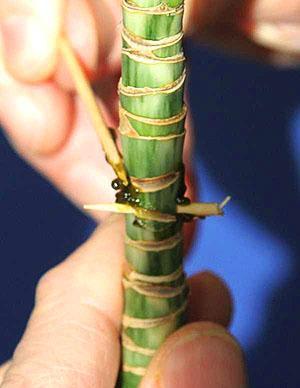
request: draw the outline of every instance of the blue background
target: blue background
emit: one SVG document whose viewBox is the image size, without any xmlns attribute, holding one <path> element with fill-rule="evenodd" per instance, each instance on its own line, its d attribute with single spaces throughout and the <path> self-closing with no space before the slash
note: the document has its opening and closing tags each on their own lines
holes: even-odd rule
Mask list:
<svg viewBox="0 0 300 388">
<path fill-rule="evenodd" d="M 245 347 L 250 376 L 251 387 L 299 387 L 300 311 L 299 303 L 300 297 L 299 179 L 300 165 L 300 116 L 300 72 L 296 70 L 281 70 L 239 59 L 224 56 L 206 48 L 188 44 L 187 53 L 191 59 L 189 88 L 196 133 L 194 161 L 202 199 L 206 201 L 219 201 L 229 194 L 234 198 L 226 210 L 226 217 L 210 219 L 198 225 L 197 237 L 185 267 L 190 274 L 200 269 L 211 269 L 223 276 L 230 286 L 235 300 L 235 315 L 231 329 Z M 94 226 L 93 222 L 64 200 L 53 188 L 16 156 L 0 135 L 0 259 L 0 362 L 9 358 L 21 335 L 32 306 L 35 285 L 40 275 L 60 261 L 86 238 Z"/>
</svg>

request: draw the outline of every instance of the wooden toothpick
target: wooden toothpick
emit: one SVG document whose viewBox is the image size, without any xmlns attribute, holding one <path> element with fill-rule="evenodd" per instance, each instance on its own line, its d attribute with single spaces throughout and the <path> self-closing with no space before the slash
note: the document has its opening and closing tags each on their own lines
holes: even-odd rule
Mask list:
<svg viewBox="0 0 300 388">
<path fill-rule="evenodd" d="M 84 209 L 89 210 L 101 211 L 105 211 L 123 214 L 133 214 L 138 217 L 146 219 L 159 221 L 162 222 L 173 222 L 176 216 L 163 213 L 145 210 L 138 207 L 134 207 L 127 204 L 109 203 L 98 203 L 100 204 L 84 205 Z M 204 217 L 213 216 L 218 216 L 223 215 L 223 208 L 229 201 L 231 197 L 227 197 L 221 204 L 215 203 L 193 203 L 186 205 L 177 205 L 176 212 L 178 214 L 184 214 L 189 215 L 200 218 Z"/>
<path fill-rule="evenodd" d="M 75 84 L 76 90 L 84 103 L 88 111 L 93 123 L 93 125 L 98 135 L 104 152 L 108 161 L 121 181 L 126 186 L 128 185 L 128 181 L 126 171 L 121 157 L 110 131 L 105 122 L 91 87 L 87 78 L 82 69 L 70 44 L 66 38 L 61 37 L 59 43 L 59 48 L 62 56 L 69 70 Z"/>
<path fill-rule="evenodd" d="M 222 209 L 231 201 L 231 196 L 227 196 L 222 202 L 219 206 L 221 210 Z"/>
<path fill-rule="evenodd" d="M 98 203 L 100 204 L 84 205 L 84 209 L 87 210 L 101 211 L 117 213 L 122 214 L 132 214 L 139 218 L 152 221 L 163 222 L 167 223 L 176 221 L 175 215 L 163 213 L 157 212 L 159 211 L 148 210 L 138 207 L 131 206 L 127 204 L 111 203 Z"/>
</svg>

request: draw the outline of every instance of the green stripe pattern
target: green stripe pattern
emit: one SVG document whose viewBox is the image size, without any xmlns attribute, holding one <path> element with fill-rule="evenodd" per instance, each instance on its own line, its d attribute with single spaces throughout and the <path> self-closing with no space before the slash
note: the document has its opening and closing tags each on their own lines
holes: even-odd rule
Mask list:
<svg viewBox="0 0 300 388">
<path fill-rule="evenodd" d="M 129 177 L 133 177 L 135 182 L 144 181 L 143 185 L 130 186 L 126 195 L 119 195 L 119 200 L 124 202 L 128 201 L 146 209 L 175 214 L 177 201 L 184 195 L 182 154 L 184 135 L 185 107 L 183 101 L 185 70 L 185 64 L 182 46 L 182 32 L 183 0 L 127 0 L 123 5 L 123 23 L 122 76 L 119 87 L 120 101 L 120 128 L 124 161 Z M 148 221 L 130 215 L 126 217 L 126 256 L 128 268 L 124 276 L 125 303 L 124 310 L 121 386 L 131 388 L 138 386 L 154 353 L 169 335 L 181 326 L 185 320 L 185 307 L 188 293 L 184 275 L 181 270 L 183 254 L 182 233 L 182 220 L 178 217 L 176 222 L 164 222 Z M 160 181 L 162 176 L 167 177 L 178 172 L 178 179 Z M 156 183 L 150 190 L 147 184 L 150 179 Z"/>
</svg>

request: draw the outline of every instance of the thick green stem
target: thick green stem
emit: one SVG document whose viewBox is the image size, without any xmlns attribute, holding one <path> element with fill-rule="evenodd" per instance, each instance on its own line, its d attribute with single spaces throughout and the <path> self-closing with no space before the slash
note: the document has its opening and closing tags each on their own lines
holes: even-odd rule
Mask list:
<svg viewBox="0 0 300 388">
<path fill-rule="evenodd" d="M 183 95 L 185 74 L 184 57 L 182 49 L 182 32 L 183 0 L 133 0 L 123 3 L 123 24 L 122 77 L 119 88 L 121 105 L 120 112 L 120 128 L 125 165 L 132 183 L 126 192 L 119 193 L 119 201 L 130 201 L 146 209 L 175 214 L 177 202 L 184 195 L 184 170 L 182 162 L 182 155 L 186 109 L 183 103 Z M 126 218 L 126 256 L 128 268 L 124 276 L 125 304 L 123 322 L 123 354 L 121 380 L 122 387 L 130 388 L 137 387 L 149 363 L 155 352 L 169 335 L 184 323 L 187 294 L 187 289 L 182 268 L 183 253 L 182 230 L 182 220 L 178 216 L 176 222 L 167 223 L 138 219 L 129 214 Z"/>
</svg>

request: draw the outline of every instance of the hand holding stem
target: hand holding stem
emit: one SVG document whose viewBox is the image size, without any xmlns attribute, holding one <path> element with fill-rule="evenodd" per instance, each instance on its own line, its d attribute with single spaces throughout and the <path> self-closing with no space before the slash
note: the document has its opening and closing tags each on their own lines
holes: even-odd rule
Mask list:
<svg viewBox="0 0 300 388">
<path fill-rule="evenodd" d="M 72 1 L 60 0 L 43 1 L 35 0 L 0 0 L 0 120 L 10 140 L 21 154 L 75 203 L 81 208 L 84 203 L 96 203 L 100 201 L 113 201 L 113 191 L 106 190 L 114 175 L 99 150 L 97 139 L 91 124 L 82 105 L 74 93 L 74 88 L 65 66 L 58 58 L 58 38 L 64 30 L 91 79 L 96 85 L 101 97 L 98 101 L 102 107 L 108 127 L 116 127 L 118 103 L 116 91 L 120 67 L 120 26 L 121 18 L 119 0 L 96 1 L 76 0 Z M 232 1 L 218 0 L 187 0 L 186 30 L 188 35 L 220 45 L 233 47 L 233 41 L 237 42 L 236 49 L 241 53 L 251 52 L 257 54 L 275 55 L 273 51 L 260 48 L 251 43 L 251 37 L 255 35 L 261 41 L 268 41 L 268 47 L 277 46 L 280 42 L 280 47 L 286 58 L 296 55 L 299 39 L 297 24 L 299 17 L 299 2 L 295 0 L 288 0 L 283 8 L 278 6 L 278 0 Z"/>
<path fill-rule="evenodd" d="M 120 352 L 119 333 L 121 323 L 122 303 L 121 279 L 124 260 L 123 222 L 119 216 L 114 216 L 106 221 L 87 242 L 62 263 L 43 276 L 38 285 L 36 293 L 36 303 L 24 335 L 15 352 L 12 361 L 0 370 L 0 388 L 39 387 L 49 388 L 90 387 L 114 387 L 118 373 Z M 246 384 L 242 353 L 235 341 L 225 330 L 230 320 L 231 310 L 231 303 L 228 291 L 221 280 L 209 273 L 202 273 L 195 276 L 189 280 L 191 291 L 191 307 L 189 311 L 189 324 L 169 339 L 156 356 L 141 387 L 206 387 L 243 388 Z M 199 323 L 199 319 L 207 321 Z"/>
<path fill-rule="evenodd" d="M 116 98 L 114 92 L 119 70 L 118 46 L 116 26 L 120 20 L 118 2 L 109 1 L 101 3 L 100 13 L 97 9 L 97 2 L 52 0 L 51 2 L 2 0 L 0 5 L 1 47 L 0 80 L 0 119 L 10 139 L 21 154 L 50 179 L 76 203 L 93 202 L 113 196 L 106 191 L 112 175 L 98 151 L 98 144 L 84 110 L 78 100 L 73 94 L 73 85 L 57 55 L 57 40 L 64 28 L 91 78 L 96 81 L 106 100 L 105 116 L 109 126 L 115 126 Z M 111 246 L 115 247 L 120 243 L 114 240 L 115 236 L 107 226 L 64 263 L 45 277 L 38 289 L 36 306 L 24 337 L 17 350 L 11 367 L 5 375 L 4 387 L 18 386 L 31 379 L 28 384 L 35 386 L 42 381 L 60 383 L 67 387 L 81 379 L 86 386 L 106 382 L 108 386 L 113 386 L 118 364 L 118 350 L 116 328 L 119 324 L 121 297 L 119 292 L 112 294 L 105 283 L 99 289 L 99 274 L 116 279 L 116 288 L 120 285 L 120 262 L 115 266 L 105 267 L 106 260 L 99 260 L 99 254 L 107 259 L 107 251 L 112 253 L 111 261 L 116 262 L 121 256 L 117 248 L 111 252 Z M 275 52 L 252 45 L 246 35 L 284 52 L 286 58 L 297 56 L 299 36 L 298 19 L 299 1 L 289 0 L 283 11 L 276 0 L 259 0 L 251 7 L 233 6 L 226 1 L 220 1 L 216 6 L 205 2 L 189 0 L 190 12 L 187 25 L 191 33 L 199 37 L 200 32 L 211 41 L 220 43 L 219 37 L 234 37 L 240 50 L 267 55 Z M 183 329 L 170 339 L 155 358 L 149 372 L 148 378 L 164 380 L 166 386 L 174 386 L 172 368 L 171 381 L 166 377 L 168 361 L 176 354 L 172 364 L 179 368 L 176 383 L 182 381 L 184 385 L 191 378 L 200 385 L 207 386 L 206 380 L 218 386 L 220 381 L 227 382 L 229 387 L 241 387 L 245 383 L 241 355 L 224 329 L 211 323 L 197 323 Z M 203 300 L 193 301 L 194 317 L 223 323 L 228 321 L 229 304 L 223 301 L 227 292 L 219 281 L 210 275 L 202 275 L 201 283 Z M 77 323 L 78 315 L 83 319 L 74 329 L 75 336 L 66 331 L 62 317 Z M 198 364 L 211 358 L 212 367 L 202 372 L 193 367 L 193 360 Z M 55 311 L 50 308 L 54 300 L 53 289 L 61 293 Z M 74 295 L 87 296 L 83 304 L 74 303 Z M 222 367 L 225 356 L 232 367 L 228 370 Z M 67 288 L 64 281 L 66 272 L 71 275 Z M 199 287 L 198 277 L 192 281 L 191 287 Z M 85 280 L 88 275 L 92 283 L 86 290 Z M 81 352 L 83 342 L 87 344 L 87 352 Z M 91 366 L 91 353 L 98 363 Z M 39 364 L 40 359 L 45 360 L 46 370 Z M 217 306 L 227 310 L 219 314 Z M 101 363 L 105 354 L 107 364 Z M 96 25 L 104 26 L 98 32 Z M 103 247 L 103 241 L 111 244 Z M 71 295 L 70 290 L 77 291 Z M 185 341 L 192 338 L 194 342 Z"/>
</svg>

